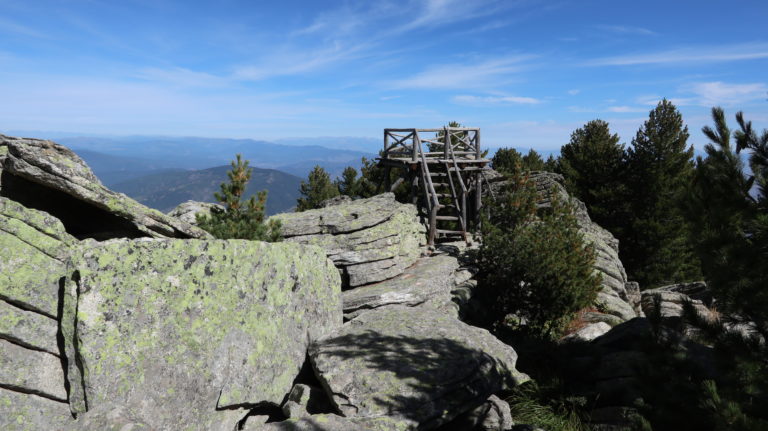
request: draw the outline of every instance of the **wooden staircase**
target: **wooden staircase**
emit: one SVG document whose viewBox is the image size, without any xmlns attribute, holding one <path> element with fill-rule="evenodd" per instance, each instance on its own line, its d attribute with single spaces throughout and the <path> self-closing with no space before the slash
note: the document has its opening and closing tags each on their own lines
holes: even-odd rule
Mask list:
<svg viewBox="0 0 768 431">
<path fill-rule="evenodd" d="M 445 127 L 441 129 L 385 129 L 385 150 L 379 162 L 388 167 L 404 167 L 412 185 L 412 201 L 418 205 L 429 226 L 428 241 L 430 245 L 441 240 L 460 239 L 469 241 L 468 233 L 472 227 L 478 224 L 479 210 L 481 206 L 481 187 L 480 172 L 489 160 L 482 158 L 479 146 L 479 129 Z M 435 136 L 422 138 L 423 133 L 431 133 Z M 394 139 L 394 145 L 389 144 L 389 138 Z"/>
</svg>

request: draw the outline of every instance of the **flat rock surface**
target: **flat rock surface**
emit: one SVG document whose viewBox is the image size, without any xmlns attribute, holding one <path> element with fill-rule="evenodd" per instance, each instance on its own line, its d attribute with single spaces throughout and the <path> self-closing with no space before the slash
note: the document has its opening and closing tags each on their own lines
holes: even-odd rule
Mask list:
<svg viewBox="0 0 768 431">
<path fill-rule="evenodd" d="M 365 313 L 313 344 L 310 349 L 310 357 L 316 375 L 344 416 L 355 418 L 389 417 L 417 422 L 420 429 L 433 429 L 483 402 L 492 394 L 525 381 L 529 378 L 515 369 L 517 355 L 513 348 L 504 344 L 486 331 L 466 324 L 439 311 L 426 308 L 415 309 L 398 305 L 394 305 Z"/>
<path fill-rule="evenodd" d="M 451 291 L 455 284 L 455 271 L 459 268 L 458 260 L 454 257 L 447 255 L 439 255 L 420 258 L 416 263 L 394 278 L 381 282 L 344 291 L 342 295 L 345 318 L 352 318 L 366 311 L 388 305 L 399 304 L 412 306 L 432 302 L 440 306 L 451 302 Z"/>
<path fill-rule="evenodd" d="M 0 299 L 0 338 L 7 339 L 19 344 L 37 349 L 43 350 L 56 355 L 60 354 L 57 343 L 58 322 L 50 317 L 37 313 L 21 309 Z"/>
<path fill-rule="evenodd" d="M 76 412 L 112 403 L 134 410 L 153 429 L 186 428 L 209 429 L 215 409 L 268 402 L 279 406 L 304 362 L 308 343 L 342 324 L 339 274 L 320 248 L 287 243 L 268 243 L 240 240 L 143 240 L 115 240 L 102 243 L 86 242 L 74 253 L 71 268 L 72 276 L 67 282 L 62 328 L 70 366 L 68 376 L 73 389 L 69 399 Z"/>
<path fill-rule="evenodd" d="M 111 191 L 102 185 L 84 161 L 68 148 L 47 140 L 16 138 L 0 135 L 0 145 L 6 154 L 3 162 L 0 194 L 18 201 L 30 207 L 41 209 L 63 219 L 65 225 L 69 225 L 73 234 L 79 238 L 160 237 L 189 238 L 206 238 L 210 237 L 205 231 L 149 208 L 122 194 Z"/>
<path fill-rule="evenodd" d="M 410 431 L 416 429 L 416 425 L 409 421 L 385 417 L 373 418 L 348 418 L 332 414 L 321 414 L 297 418 L 293 418 L 285 421 L 254 425 L 248 425 L 247 421 L 243 431 Z"/>
<path fill-rule="evenodd" d="M 43 395 L 47 397 L 66 402 L 67 396 L 65 389 L 64 371 L 60 358 L 46 352 L 27 349 L 0 338 L 0 386 L 15 388 L 25 392 L 30 392 Z"/>
<path fill-rule="evenodd" d="M 67 233 L 61 222 L 47 213 L 29 208 L 4 197 L 0 197 L 0 249 L 2 253 L 0 260 L 0 298 L 47 315 L 52 318 L 56 318 L 59 295 L 59 279 L 65 275 L 65 262 L 70 246 L 76 243 L 76 239 Z"/>
</svg>

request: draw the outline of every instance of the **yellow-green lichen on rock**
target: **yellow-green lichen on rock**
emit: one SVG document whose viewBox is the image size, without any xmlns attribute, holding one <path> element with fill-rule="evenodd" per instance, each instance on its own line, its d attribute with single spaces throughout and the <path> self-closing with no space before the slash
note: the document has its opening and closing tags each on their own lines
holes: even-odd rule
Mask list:
<svg viewBox="0 0 768 431">
<path fill-rule="evenodd" d="M 77 240 L 68 234 L 59 220 L 44 212 L 31 209 L 9 199 L 0 197 L 0 272 L 0 299 L 20 304 L 26 308 L 42 313 L 52 318 L 56 317 L 58 301 L 59 279 L 65 275 L 65 261 L 70 248 Z"/>
<path fill-rule="evenodd" d="M 59 430 L 67 429 L 74 421 L 67 404 L 39 396 L 0 388 L 0 429 L 7 431 L 26 431 Z"/>
<path fill-rule="evenodd" d="M 142 419 L 151 427 L 182 429 L 189 425 L 203 430 L 215 409 L 269 402 L 279 404 L 291 386 L 305 358 L 308 342 L 341 325 L 340 279 L 337 271 L 320 248 L 288 243 L 268 243 L 240 240 L 141 240 L 86 241 L 73 252 L 66 289 L 62 326 L 69 362 L 70 400 L 74 411 L 97 408 L 101 404 L 113 403 L 149 409 Z"/>
</svg>

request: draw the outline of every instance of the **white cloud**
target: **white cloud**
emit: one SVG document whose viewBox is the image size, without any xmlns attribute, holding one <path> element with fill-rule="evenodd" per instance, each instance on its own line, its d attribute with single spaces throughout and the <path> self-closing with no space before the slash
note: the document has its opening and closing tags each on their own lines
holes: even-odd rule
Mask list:
<svg viewBox="0 0 768 431">
<path fill-rule="evenodd" d="M 530 97 L 512 96 L 484 96 L 462 95 L 451 98 L 454 103 L 477 106 L 484 105 L 515 104 L 537 104 L 542 103 L 542 100 Z"/>
<path fill-rule="evenodd" d="M 586 66 L 622 66 L 646 64 L 664 64 L 694 62 L 721 62 L 768 58 L 768 43 L 748 44 L 690 47 L 651 53 L 628 55 L 600 58 L 585 62 Z"/>
<path fill-rule="evenodd" d="M 579 94 L 581 90 L 577 89 L 571 89 L 567 91 L 568 94 L 573 96 Z"/>
<path fill-rule="evenodd" d="M 501 81 L 509 78 L 511 74 L 519 71 L 524 67 L 523 62 L 532 56 L 517 56 L 491 60 L 476 64 L 470 62 L 464 63 L 448 64 L 431 67 L 413 76 L 392 82 L 391 86 L 397 88 L 446 89 L 453 89 L 487 87 L 494 87 Z"/>
</svg>

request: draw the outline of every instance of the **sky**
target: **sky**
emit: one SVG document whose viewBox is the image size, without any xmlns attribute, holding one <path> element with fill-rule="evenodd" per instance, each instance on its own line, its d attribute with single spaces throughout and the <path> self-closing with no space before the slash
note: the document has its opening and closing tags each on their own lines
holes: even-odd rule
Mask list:
<svg viewBox="0 0 768 431">
<path fill-rule="evenodd" d="M 86 1 L 0 0 L 0 131 L 26 130 L 95 135 L 151 135 L 247 138 L 270 140 L 295 137 L 381 137 L 383 128 L 431 128 L 457 121 L 468 127 L 480 127 L 483 146 L 531 148 L 546 152 L 559 150 L 576 128 L 593 119 L 604 119 L 627 145 L 661 97 L 675 102 L 691 132 L 691 141 L 699 150 L 706 141 L 699 129 L 710 122 L 710 107 L 723 106 L 731 122 L 739 109 L 760 129 L 768 128 L 768 0 L 577 1 L 493 0 L 240 1 L 92 0 Z"/>
</svg>

